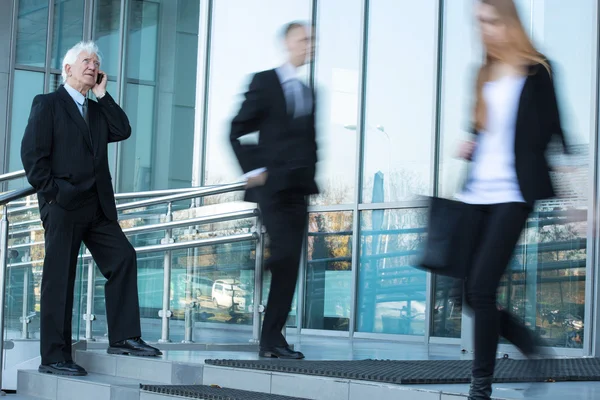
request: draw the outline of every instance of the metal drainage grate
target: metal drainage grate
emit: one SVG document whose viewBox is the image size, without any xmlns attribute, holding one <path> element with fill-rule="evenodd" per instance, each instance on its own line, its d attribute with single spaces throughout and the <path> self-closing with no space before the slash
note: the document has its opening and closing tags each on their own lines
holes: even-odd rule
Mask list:
<svg viewBox="0 0 600 400">
<path fill-rule="evenodd" d="M 381 360 L 332 361 L 290 360 L 205 360 L 206 364 L 216 366 L 299 374 L 397 384 L 437 384 L 470 383 L 471 360 L 415 360 L 403 361 Z M 498 383 L 560 381 L 600 381 L 600 358 L 571 358 L 565 359 L 523 360 L 505 359 L 497 359 L 494 381 Z"/>
<path fill-rule="evenodd" d="M 174 396 L 179 396 L 185 398 L 209 400 L 309 400 L 304 398 L 292 397 L 255 392 L 233 389 L 200 385 L 140 385 L 141 391 Z"/>
</svg>

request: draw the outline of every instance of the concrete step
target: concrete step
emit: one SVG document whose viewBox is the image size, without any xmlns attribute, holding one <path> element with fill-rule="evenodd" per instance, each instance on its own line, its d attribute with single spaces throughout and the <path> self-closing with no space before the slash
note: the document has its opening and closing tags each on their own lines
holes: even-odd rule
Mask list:
<svg viewBox="0 0 600 400">
<path fill-rule="evenodd" d="M 22 370 L 18 372 L 18 381 L 17 394 L 32 396 L 47 400 L 140 400 L 140 392 L 139 387 L 140 383 L 150 383 L 150 382 L 99 374 L 91 373 L 87 376 L 83 377 L 70 377 L 47 374 L 42 374 L 35 370 Z"/>
<path fill-rule="evenodd" d="M 189 385 L 202 384 L 203 364 L 197 364 L 180 362 L 167 360 L 163 358 L 150 358 L 112 355 L 99 351 L 87 351 L 81 350 L 76 352 L 75 357 L 77 363 L 83 367 L 89 372 L 112 376 L 146 381 L 158 384 L 183 385 Z"/>
<path fill-rule="evenodd" d="M 360 400 L 377 398 L 382 399 L 407 400 L 460 400 L 468 397 L 468 385 L 446 385 L 442 388 L 437 388 L 433 385 L 395 385 L 337 378 L 329 378 L 317 376 L 274 372 L 204 365 L 203 381 L 205 385 L 218 385 L 222 387 L 287 396 L 293 396 L 317 400 Z M 504 391 L 501 396 L 495 393 L 494 399 L 505 400 L 522 399 L 522 389 L 511 392 Z M 151 397 L 144 400 L 156 400 Z"/>
</svg>

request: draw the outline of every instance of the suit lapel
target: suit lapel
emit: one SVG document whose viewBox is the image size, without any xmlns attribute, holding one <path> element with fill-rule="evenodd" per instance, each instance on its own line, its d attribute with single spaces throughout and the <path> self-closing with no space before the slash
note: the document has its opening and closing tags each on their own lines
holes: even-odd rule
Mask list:
<svg viewBox="0 0 600 400">
<path fill-rule="evenodd" d="M 96 102 L 88 100 L 88 112 L 89 132 L 90 132 L 89 136 L 92 140 L 93 152 L 94 156 L 98 152 L 99 138 L 99 125 L 100 111 Z"/>
<path fill-rule="evenodd" d="M 86 123 L 73 99 L 66 90 L 63 86 L 59 86 L 58 92 L 66 110 L 71 119 L 74 121 L 83 135 L 85 141 L 89 149 L 92 151 L 92 145 L 90 141 L 90 134 L 89 129 Z M 89 107 L 88 109 L 88 118 L 89 116 Z M 91 126 L 91 120 L 90 123 Z"/>
</svg>

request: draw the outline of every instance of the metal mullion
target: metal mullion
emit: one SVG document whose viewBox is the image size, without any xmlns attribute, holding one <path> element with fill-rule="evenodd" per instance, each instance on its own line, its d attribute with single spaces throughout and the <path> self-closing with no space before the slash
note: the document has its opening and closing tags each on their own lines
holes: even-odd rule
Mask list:
<svg viewBox="0 0 600 400">
<path fill-rule="evenodd" d="M 3 164 L 3 172 L 7 172 L 9 165 L 10 154 L 9 154 L 11 130 L 12 112 L 12 102 L 14 87 L 14 74 L 16 62 L 16 46 L 18 31 L 19 0 L 14 0 L 13 7 L 11 41 L 9 60 L 9 74 L 7 96 L 7 109 L 5 125 L 5 131 L 3 155 L 4 155 Z M 2 183 L 2 190 L 7 190 L 8 186 L 8 183 Z"/>
<path fill-rule="evenodd" d="M 117 90 L 116 97 L 119 103 L 124 109 L 125 105 L 125 98 L 124 94 L 125 88 L 124 79 L 126 71 L 125 60 L 126 40 L 128 7 L 129 3 L 129 0 L 121 0 L 119 30 L 119 40 L 118 63 L 119 69 L 116 82 Z M 119 162 L 122 144 L 122 142 L 118 142 L 115 147 L 114 172 L 115 176 L 114 183 L 114 189 L 116 193 L 121 181 L 120 164 Z"/>
<path fill-rule="evenodd" d="M 370 210 L 374 210 L 401 209 L 405 209 L 426 208 L 428 204 L 427 200 L 423 199 L 424 200 L 412 200 L 395 202 L 387 203 L 367 203 L 359 204 L 358 209 L 361 211 Z"/>
<path fill-rule="evenodd" d="M 48 25 L 47 30 L 46 53 L 44 69 L 44 93 L 48 93 L 50 84 L 50 66 L 52 62 L 52 49 L 54 29 L 54 8 L 55 3 L 54 0 L 48 0 Z"/>
<path fill-rule="evenodd" d="M 309 205 L 308 207 L 308 211 L 311 212 L 330 212 L 349 211 L 353 211 L 354 209 L 354 205 L 350 204 L 341 205 L 337 205 L 333 204 L 335 205 Z"/>
<path fill-rule="evenodd" d="M 308 259 L 308 232 L 309 228 L 310 212 L 307 212 L 306 217 L 306 222 L 304 226 L 304 236 L 302 244 L 302 254 L 299 271 L 299 283 L 296 308 L 297 306 L 296 330 L 297 334 L 301 334 L 304 323 L 304 318 L 306 287 L 307 261 Z M 309 67 L 309 85 L 314 91 L 316 76 L 316 69 L 317 55 L 316 52 Z M 318 0 L 312 0 L 311 5 L 311 24 L 314 30 L 316 31 L 318 17 Z"/>
<path fill-rule="evenodd" d="M 93 28 L 94 4 L 94 0 L 85 0 L 84 12 L 83 37 L 84 40 L 88 41 L 92 40 Z"/>
<path fill-rule="evenodd" d="M 351 339 L 354 337 L 356 329 L 358 292 L 358 274 L 360 266 L 359 256 L 360 258 L 360 216 L 359 205 L 361 200 L 362 184 L 362 172 L 361 174 L 363 147 L 363 137 L 365 129 L 365 116 L 367 68 L 368 46 L 369 12 L 369 0 L 364 0 L 362 12 L 361 41 L 360 67 L 359 74 L 360 79 L 358 91 L 359 95 L 357 103 L 357 139 L 355 151 L 356 162 L 355 163 L 355 181 L 354 196 L 352 250 L 352 258 L 351 307 L 349 329 L 348 333 Z"/>
<path fill-rule="evenodd" d="M 584 355 L 600 357 L 600 335 L 596 332 L 600 332 L 600 275 L 598 271 L 599 256 L 597 252 L 600 247 L 600 228 L 597 223 L 600 212 L 600 204 L 598 196 L 598 188 L 600 176 L 600 163 L 597 150 L 598 142 L 598 136 L 600 132 L 599 112 L 600 100 L 600 71 L 599 67 L 600 47 L 600 41 L 598 37 L 600 28 L 600 8 L 596 2 L 595 34 L 592 36 L 596 38 L 596 52 L 591 58 L 596 62 L 595 69 L 596 73 L 594 77 L 596 81 L 593 85 L 595 91 L 593 112 L 592 116 L 594 129 L 591 133 L 588 150 L 590 159 L 588 176 L 590 189 L 587 208 L 587 236 L 585 295 L 584 326 L 585 326 L 583 347 Z"/>
<path fill-rule="evenodd" d="M 13 69 L 29 71 L 34 72 L 38 72 L 45 73 L 46 69 L 45 67 L 41 67 L 24 65 L 15 65 L 11 68 Z"/>
<path fill-rule="evenodd" d="M 197 139 L 199 144 L 195 145 L 197 161 L 197 166 L 193 172 L 196 178 L 196 184 L 200 186 L 205 184 L 207 152 L 208 121 L 210 94 L 211 58 L 212 43 L 215 3 L 211 0 L 204 3 L 205 7 L 201 12 L 201 16 L 205 16 L 205 27 L 203 31 L 207 34 L 205 36 L 205 41 L 199 49 L 199 57 L 198 58 L 202 63 L 203 72 L 202 76 L 201 85 L 197 85 L 197 102 L 201 102 L 196 115 L 196 122 L 199 126 Z M 197 205 L 202 205 L 205 199 L 201 198 L 197 200 Z M 200 48 L 204 52 L 200 53 Z"/>
<path fill-rule="evenodd" d="M 444 21 L 444 0 L 438 0 L 437 11 L 437 34 L 436 49 L 435 49 L 437 61 L 436 65 L 435 78 L 436 83 L 435 90 L 434 119 L 435 123 L 433 131 L 431 168 L 432 178 L 432 195 L 435 196 L 439 195 L 440 167 L 441 122 L 443 83 Z M 426 311 L 428 314 L 425 320 L 425 328 L 424 337 L 425 343 L 429 343 L 431 336 L 433 321 L 433 306 L 435 303 L 435 294 L 434 275 L 427 271 L 426 280 Z"/>
</svg>

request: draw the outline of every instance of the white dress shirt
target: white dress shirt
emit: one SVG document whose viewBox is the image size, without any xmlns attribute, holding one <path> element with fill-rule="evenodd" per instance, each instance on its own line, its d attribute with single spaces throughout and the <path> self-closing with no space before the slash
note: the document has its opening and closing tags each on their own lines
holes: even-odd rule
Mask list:
<svg viewBox="0 0 600 400">
<path fill-rule="evenodd" d="M 83 106 L 85 102 L 86 98 L 85 96 L 75 89 L 70 86 L 69 84 L 65 83 L 64 82 L 64 87 L 65 89 L 73 99 L 77 106 L 82 116 L 83 116 Z"/>
</svg>

